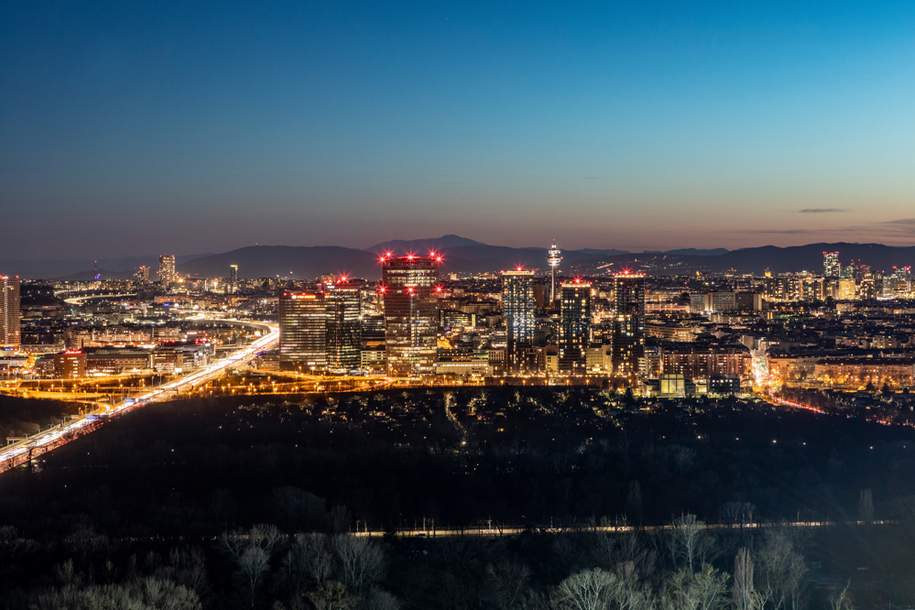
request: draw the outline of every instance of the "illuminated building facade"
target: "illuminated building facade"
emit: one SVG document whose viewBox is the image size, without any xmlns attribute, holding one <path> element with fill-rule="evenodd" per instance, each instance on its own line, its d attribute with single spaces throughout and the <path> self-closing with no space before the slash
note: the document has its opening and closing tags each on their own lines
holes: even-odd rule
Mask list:
<svg viewBox="0 0 915 610">
<path fill-rule="evenodd" d="M 174 255 L 163 255 L 159 257 L 159 263 L 157 273 L 157 280 L 164 285 L 171 285 L 177 281 L 176 263 L 176 259 Z"/>
<path fill-rule="evenodd" d="M 229 264 L 229 273 L 227 279 L 226 293 L 233 294 L 238 293 L 239 281 L 239 264 Z"/>
<path fill-rule="evenodd" d="M 591 284 L 577 279 L 572 281 L 562 283 L 560 299 L 560 323 L 558 367 L 560 372 L 571 374 L 584 374 L 587 369 L 587 351 L 591 337 Z"/>
<path fill-rule="evenodd" d="M 0 348 L 6 348 L 19 349 L 21 342 L 20 278 L 14 275 L 10 276 L 0 275 Z"/>
<path fill-rule="evenodd" d="M 639 371 L 639 361 L 644 351 L 645 317 L 645 275 L 637 273 L 623 272 L 614 276 L 613 300 L 614 304 L 614 319 L 612 339 L 612 361 L 615 374 L 634 381 Z"/>
<path fill-rule="evenodd" d="M 556 300 L 556 274 L 563 259 L 561 252 L 556 243 L 554 241 L 551 245 L 547 253 L 547 262 L 550 269 L 551 286 L 550 289 L 550 304 L 552 305 Z"/>
<path fill-rule="evenodd" d="M 335 283 L 325 285 L 325 302 L 327 314 L 326 340 L 327 344 L 327 365 L 329 369 L 351 371 L 361 367 L 362 335 L 361 322 L 361 286 L 351 283 L 346 277 L 341 277 Z"/>
<path fill-rule="evenodd" d="M 438 277 L 438 268 L 443 258 L 434 252 L 427 256 L 409 254 L 402 256 L 385 254 L 380 257 L 383 278 L 381 288 L 383 295 L 385 323 L 385 348 L 388 374 L 394 376 L 414 376 L 434 373 L 438 333 L 438 303 L 436 294 Z"/>
<path fill-rule="evenodd" d="M 327 366 L 326 350 L 326 338 L 327 316 L 323 294 L 307 292 L 284 292 L 279 299 L 278 315 L 280 330 L 279 350 L 280 368 L 286 370 L 299 370 L 305 372 L 323 372 Z"/>
<path fill-rule="evenodd" d="M 134 275 L 135 281 L 141 284 L 148 284 L 150 281 L 150 267 L 147 265 L 140 265 Z"/>
<path fill-rule="evenodd" d="M 842 276 L 842 270 L 838 251 L 823 251 L 823 263 L 824 277 L 831 279 L 836 279 Z"/>
<path fill-rule="evenodd" d="M 506 350 L 507 368 L 512 372 L 520 372 L 533 369 L 533 348 L 535 329 L 534 275 L 532 271 L 519 269 L 502 272 L 502 299 L 503 317 L 506 329 Z"/>
</svg>

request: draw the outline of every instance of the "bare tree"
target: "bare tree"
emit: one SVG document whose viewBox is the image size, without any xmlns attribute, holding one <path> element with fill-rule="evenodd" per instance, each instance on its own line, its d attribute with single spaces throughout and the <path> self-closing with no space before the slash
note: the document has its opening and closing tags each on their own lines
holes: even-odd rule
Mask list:
<svg viewBox="0 0 915 610">
<path fill-rule="evenodd" d="M 641 586 L 634 574 L 631 564 L 616 573 L 608 572 L 599 568 L 583 571 L 568 577 L 559 584 L 553 595 L 554 606 L 561 610 L 651 610 L 654 606 L 654 600 L 649 590 Z"/>
<path fill-rule="evenodd" d="M 761 610 L 764 604 L 761 596 L 756 590 L 754 584 L 754 567 L 752 557 L 749 550 L 742 548 L 737 551 L 733 576 L 732 595 L 733 606 L 735 610 Z"/>
<path fill-rule="evenodd" d="M 769 530 L 766 535 L 764 542 L 758 553 L 757 587 L 767 598 L 772 609 L 777 610 L 789 609 L 796 610 L 802 607 L 803 582 L 807 569 L 804 559 L 796 549 L 796 545 L 786 530 Z"/>
<path fill-rule="evenodd" d="M 617 585 L 615 576 L 611 573 L 597 568 L 576 573 L 568 577 L 559 584 L 555 592 L 554 599 L 557 607 L 563 610 L 606 610 L 609 606 L 615 589 Z"/>
<path fill-rule="evenodd" d="M 239 572 L 246 584 L 251 607 L 255 606 L 257 588 L 261 581 L 269 566 L 269 556 L 266 551 L 258 546 L 251 545 L 246 548 L 238 558 L 237 563 Z"/>
<path fill-rule="evenodd" d="M 830 610 L 854 610 L 854 606 L 853 601 L 849 592 L 849 586 L 847 583 L 844 588 L 830 599 Z"/>
<path fill-rule="evenodd" d="M 719 572 L 709 565 L 705 563 L 696 574 L 682 569 L 673 574 L 667 581 L 662 592 L 660 605 L 662 610 L 715 610 L 723 607 L 727 590 L 728 576 Z"/>
<path fill-rule="evenodd" d="M 333 570 L 333 558 L 330 550 L 327 536 L 323 534 L 298 534 L 296 538 L 296 545 L 301 551 L 304 564 L 307 574 L 316 584 L 324 583 L 331 575 Z"/>
<path fill-rule="evenodd" d="M 677 566 L 685 566 L 691 572 L 695 571 L 695 568 L 705 562 L 711 551 L 713 542 L 706 531 L 705 524 L 697 519 L 692 513 L 679 516 L 672 522 L 668 538 L 669 549 L 673 563 Z"/>
<path fill-rule="evenodd" d="M 346 534 L 342 534 L 333 537 L 333 547 L 341 569 L 340 575 L 344 584 L 352 591 L 361 591 L 368 585 L 379 580 L 383 576 L 384 566 L 384 555 L 382 550 L 368 539 Z"/>
</svg>

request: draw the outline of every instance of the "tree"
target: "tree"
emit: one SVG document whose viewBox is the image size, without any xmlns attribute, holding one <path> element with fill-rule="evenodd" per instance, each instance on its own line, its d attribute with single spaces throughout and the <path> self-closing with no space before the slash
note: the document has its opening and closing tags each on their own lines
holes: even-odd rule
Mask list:
<svg viewBox="0 0 915 610">
<path fill-rule="evenodd" d="M 854 606 L 853 601 L 849 592 L 849 586 L 847 583 L 844 588 L 830 599 L 830 610 L 854 610 Z"/>
<path fill-rule="evenodd" d="M 269 556 L 264 549 L 253 545 L 246 548 L 237 559 L 238 570 L 246 584 L 248 591 L 251 607 L 253 608 L 255 604 L 257 588 L 269 565 Z"/>
<path fill-rule="evenodd" d="M 694 574 L 687 570 L 682 569 L 673 574 L 666 582 L 661 598 L 661 610 L 715 610 L 723 606 L 727 589 L 728 576 L 719 572 L 709 565 L 705 564 Z"/>
<path fill-rule="evenodd" d="M 807 568 L 804 559 L 796 549 L 794 542 L 786 530 L 769 530 L 766 535 L 764 542 L 758 553 L 758 570 L 757 577 L 758 587 L 776 610 L 787 609 L 797 610 L 802 607 L 802 587 Z"/>
<path fill-rule="evenodd" d="M 754 582 L 754 569 L 752 557 L 748 549 L 742 548 L 737 551 L 733 576 L 732 593 L 733 606 L 735 610 L 761 610 L 763 606 L 762 597 L 755 589 Z"/>
<path fill-rule="evenodd" d="M 349 610 L 355 607 L 356 601 L 343 584 L 335 581 L 329 581 L 324 583 L 316 590 L 308 593 L 307 597 L 316 610 Z"/>
<path fill-rule="evenodd" d="M 695 571 L 695 567 L 706 561 L 712 549 L 712 541 L 705 530 L 705 524 L 697 519 L 694 514 L 684 514 L 672 521 L 668 538 L 669 549 L 673 563 L 678 566 L 684 566 L 691 572 Z"/>
<path fill-rule="evenodd" d="M 573 574 L 561 582 L 556 589 L 553 596 L 554 606 L 561 610 L 650 610 L 654 605 L 654 601 L 649 591 L 640 585 L 630 565 L 628 570 L 624 569 L 617 573 L 610 572 L 597 568 Z"/>
<path fill-rule="evenodd" d="M 598 568 L 577 573 L 566 578 L 558 585 L 554 597 L 557 607 L 563 610 L 606 610 L 609 606 L 616 584 L 616 580 L 613 574 Z"/>
<path fill-rule="evenodd" d="M 384 555 L 382 550 L 368 539 L 347 534 L 342 534 L 333 537 L 333 547 L 341 570 L 340 574 L 344 584 L 352 591 L 361 591 L 367 586 L 379 580 L 383 576 L 384 568 Z"/>
</svg>

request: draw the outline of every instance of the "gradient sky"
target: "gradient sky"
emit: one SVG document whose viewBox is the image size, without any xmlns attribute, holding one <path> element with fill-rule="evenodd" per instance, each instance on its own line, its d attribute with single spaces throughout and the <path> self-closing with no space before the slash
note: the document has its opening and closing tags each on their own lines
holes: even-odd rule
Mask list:
<svg viewBox="0 0 915 610">
<path fill-rule="evenodd" d="M 330 2 L 57 2 L 10 0 L 0 10 L 0 259 L 213 252 L 258 243 L 301 245 L 334 244 L 362 247 L 385 239 L 426 237 L 451 232 L 494 243 L 535 246 L 556 237 L 564 247 L 658 248 L 790 244 L 838 240 L 915 244 L 915 4 L 908 2 L 690 2 L 574 3 L 420 2 L 405 4 Z"/>
</svg>

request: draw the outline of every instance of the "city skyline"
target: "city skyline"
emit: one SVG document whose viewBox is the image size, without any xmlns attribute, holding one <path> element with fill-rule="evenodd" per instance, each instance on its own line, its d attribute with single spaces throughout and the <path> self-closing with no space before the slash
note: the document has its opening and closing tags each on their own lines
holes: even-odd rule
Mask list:
<svg viewBox="0 0 915 610">
<path fill-rule="evenodd" d="M 458 8 L 278 5 L 270 9 L 219 3 L 180 8 L 134 2 L 131 6 L 8 6 L 2 9 L 0 81 L 9 93 L 0 102 L 5 220 L 18 228 L 0 246 L 0 258 L 112 257 L 167 251 L 194 253 L 221 251 L 254 243 L 363 247 L 383 236 L 411 238 L 449 230 L 489 242 L 528 246 L 558 239 L 564 248 L 611 247 L 629 250 L 798 244 L 823 241 L 914 243 L 911 98 L 915 9 L 903 3 L 833 6 L 829 12 L 799 5 L 733 6 L 717 2 L 656 7 L 584 5 L 574 12 L 537 5 Z"/>
</svg>

